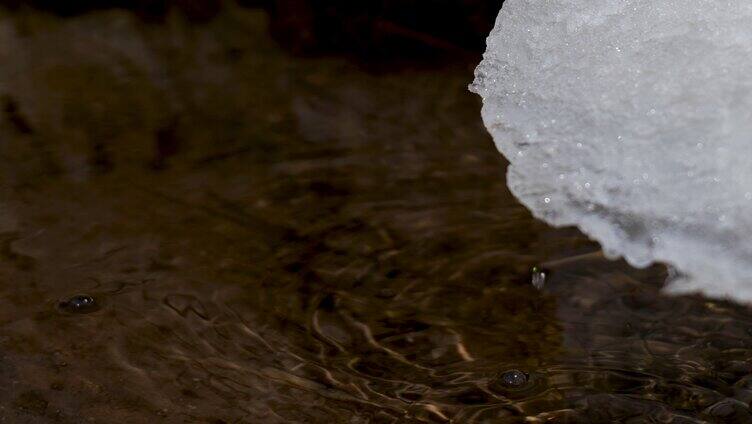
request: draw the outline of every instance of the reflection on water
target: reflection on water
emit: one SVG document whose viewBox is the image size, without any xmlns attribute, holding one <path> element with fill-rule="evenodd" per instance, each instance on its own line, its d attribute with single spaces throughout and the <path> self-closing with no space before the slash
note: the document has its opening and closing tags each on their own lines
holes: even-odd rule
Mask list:
<svg viewBox="0 0 752 424">
<path fill-rule="evenodd" d="M 472 73 L 470 67 L 370 74 L 340 60 L 291 58 L 268 38 L 264 14 L 231 6 L 208 24 L 190 28 L 178 15 L 159 25 L 143 24 L 124 11 L 100 11 L 65 20 L 27 12 L 0 15 L 0 95 L 4 101 L 0 142 L 0 416 L 5 422 L 242 423 L 578 422 L 749 422 L 752 397 L 752 311 L 740 305 L 693 296 L 670 298 L 658 293 L 666 271 L 659 267 L 639 271 L 600 258 L 594 246 L 574 230 L 553 230 L 533 220 L 505 189 L 504 165 L 480 123 L 478 101 L 465 90 Z"/>
</svg>

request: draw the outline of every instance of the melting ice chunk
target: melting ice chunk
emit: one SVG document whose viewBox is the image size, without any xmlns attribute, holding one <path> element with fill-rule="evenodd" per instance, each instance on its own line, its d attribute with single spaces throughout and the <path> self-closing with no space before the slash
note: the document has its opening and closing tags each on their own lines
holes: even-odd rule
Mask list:
<svg viewBox="0 0 752 424">
<path fill-rule="evenodd" d="M 508 184 L 515 195 L 540 218 L 556 226 L 575 225 L 600 242 L 609 257 L 622 256 L 639 268 L 657 261 L 675 266 L 687 278 L 675 279 L 668 288 L 674 292 L 700 291 L 713 296 L 726 296 L 752 301 L 752 2 L 745 0 L 697 0 L 680 2 L 669 0 L 506 0 L 488 41 L 488 48 L 471 89 L 484 97 L 483 118 L 499 149 L 511 163 L 508 172 Z"/>
</svg>

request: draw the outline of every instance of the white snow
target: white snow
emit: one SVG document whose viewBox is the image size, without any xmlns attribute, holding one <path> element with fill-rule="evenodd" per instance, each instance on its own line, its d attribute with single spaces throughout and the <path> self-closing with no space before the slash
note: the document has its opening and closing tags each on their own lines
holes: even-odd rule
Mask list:
<svg viewBox="0 0 752 424">
<path fill-rule="evenodd" d="M 540 218 L 555 226 L 575 225 L 599 242 L 610 257 L 622 256 L 638 268 L 657 261 L 675 266 L 687 277 L 673 281 L 668 288 L 673 292 L 701 291 L 710 296 L 752 301 L 752 1 L 740 0 L 506 0 L 488 41 L 488 48 L 471 89 L 484 97 L 483 118 L 499 149 L 509 159 L 508 184 L 515 195 Z"/>
</svg>

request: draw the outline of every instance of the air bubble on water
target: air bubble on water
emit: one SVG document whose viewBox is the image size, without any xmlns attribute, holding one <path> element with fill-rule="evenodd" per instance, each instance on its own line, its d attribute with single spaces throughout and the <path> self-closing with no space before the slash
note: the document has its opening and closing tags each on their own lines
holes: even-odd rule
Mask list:
<svg viewBox="0 0 752 424">
<path fill-rule="evenodd" d="M 93 297 L 85 294 L 80 294 L 71 297 L 58 303 L 58 307 L 65 312 L 77 314 L 85 314 L 93 312 L 99 309 L 99 305 Z"/>
<path fill-rule="evenodd" d="M 528 380 L 527 374 L 519 370 L 514 369 L 505 372 L 500 375 L 499 379 L 499 383 L 504 387 L 510 389 L 518 389 L 523 387 L 527 384 Z"/>
</svg>

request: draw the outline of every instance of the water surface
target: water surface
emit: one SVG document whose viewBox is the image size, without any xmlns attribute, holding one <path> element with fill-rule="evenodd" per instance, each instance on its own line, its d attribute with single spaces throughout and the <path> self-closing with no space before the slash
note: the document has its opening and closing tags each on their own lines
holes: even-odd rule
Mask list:
<svg viewBox="0 0 752 424">
<path fill-rule="evenodd" d="M 746 306 L 694 296 L 666 297 L 658 292 L 667 272 L 661 266 L 641 271 L 599 257 L 597 247 L 573 229 L 554 230 L 536 221 L 505 189 L 505 165 L 479 120 L 480 101 L 467 91 L 473 64 L 375 73 L 339 58 L 295 58 L 269 39 L 266 16 L 259 11 L 229 7 L 208 23 L 191 26 L 174 14 L 162 24 L 147 24 L 125 11 L 101 11 L 64 19 L 27 11 L 0 14 L 0 90 L 4 113 L 0 126 L 0 418 L 5 422 L 104 423 L 297 423 L 750 422 L 749 403 L 752 398 L 752 311 Z M 533 265 L 548 274 L 542 290 L 531 285 Z"/>
</svg>

